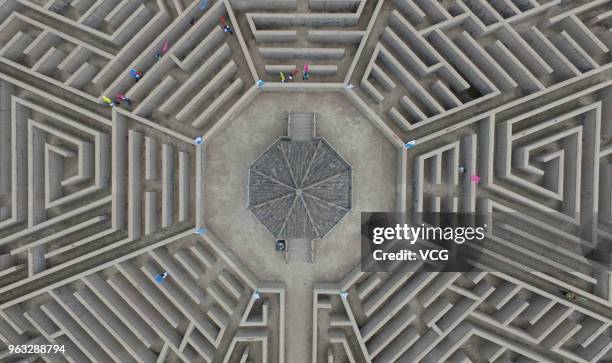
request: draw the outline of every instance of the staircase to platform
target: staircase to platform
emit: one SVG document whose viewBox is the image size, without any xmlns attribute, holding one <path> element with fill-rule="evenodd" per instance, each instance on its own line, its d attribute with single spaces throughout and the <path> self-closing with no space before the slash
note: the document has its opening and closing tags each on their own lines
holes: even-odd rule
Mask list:
<svg viewBox="0 0 612 363">
<path fill-rule="evenodd" d="M 315 134 L 315 113 L 290 113 L 289 117 L 288 130 L 288 135 L 292 141 L 310 141 L 314 138 Z"/>
<path fill-rule="evenodd" d="M 314 252 L 312 246 L 312 241 L 308 239 L 287 239 L 287 248 L 285 257 L 288 262 L 303 262 L 312 263 L 314 260 Z"/>
</svg>

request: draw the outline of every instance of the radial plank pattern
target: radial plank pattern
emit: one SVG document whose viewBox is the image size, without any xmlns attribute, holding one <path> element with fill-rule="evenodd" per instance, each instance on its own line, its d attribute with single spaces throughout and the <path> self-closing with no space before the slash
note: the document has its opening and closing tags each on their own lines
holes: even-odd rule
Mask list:
<svg viewBox="0 0 612 363">
<path fill-rule="evenodd" d="M 322 239 L 348 211 L 351 205 L 351 167 L 334 149 L 328 142 L 321 138 L 315 138 L 309 141 L 296 141 L 286 138 L 281 138 L 265 151 L 250 168 L 249 183 L 249 208 L 277 239 L 294 238 Z"/>
</svg>

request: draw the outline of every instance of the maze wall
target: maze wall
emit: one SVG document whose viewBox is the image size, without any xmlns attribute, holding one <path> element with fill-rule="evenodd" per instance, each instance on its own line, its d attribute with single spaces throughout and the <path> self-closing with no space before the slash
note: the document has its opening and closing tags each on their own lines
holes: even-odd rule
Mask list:
<svg viewBox="0 0 612 363">
<path fill-rule="evenodd" d="M 612 362 L 612 299 L 610 266 L 612 235 L 612 3 L 597 0 L 0 0 L 0 361 L 21 362 L 603 362 Z M 349 99 L 397 149 L 396 211 L 407 212 L 468 212 L 488 215 L 486 242 L 472 247 L 479 254 L 468 273 L 438 273 L 396 265 L 388 272 L 363 272 L 360 265 L 339 281 L 314 283 L 311 302 L 300 302 L 313 322 L 310 326 L 286 326 L 288 295 L 284 281 L 266 281 L 249 270 L 206 224 L 208 211 L 204 193 L 208 143 L 262 92 L 293 92 L 299 98 L 318 91 Z M 8 347 L 23 344 L 62 344 L 67 354 L 13 354 Z M 294 357 L 287 336 L 306 328 L 311 356 Z M 131 100 L 111 107 L 104 99 L 120 96 Z M 154 277 L 164 270 L 170 275 L 160 283 Z M 293 81 L 280 81 L 297 69 Z M 570 291 L 577 297 L 569 300 L 561 292 Z"/>
</svg>

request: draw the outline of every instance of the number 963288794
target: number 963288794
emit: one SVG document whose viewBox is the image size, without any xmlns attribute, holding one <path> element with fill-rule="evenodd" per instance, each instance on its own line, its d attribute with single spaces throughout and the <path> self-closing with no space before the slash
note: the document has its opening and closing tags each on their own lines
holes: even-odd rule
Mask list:
<svg viewBox="0 0 612 363">
<path fill-rule="evenodd" d="M 8 348 L 9 352 L 13 354 L 44 354 L 65 353 L 65 349 L 64 345 L 59 345 L 48 344 L 44 345 L 9 345 Z"/>
</svg>

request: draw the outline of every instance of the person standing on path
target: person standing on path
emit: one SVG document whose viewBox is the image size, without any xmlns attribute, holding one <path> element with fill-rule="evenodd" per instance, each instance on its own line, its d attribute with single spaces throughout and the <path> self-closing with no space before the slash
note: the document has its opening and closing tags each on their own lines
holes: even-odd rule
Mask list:
<svg viewBox="0 0 612 363">
<path fill-rule="evenodd" d="M 155 282 L 159 284 L 163 282 L 167 278 L 169 274 L 167 271 L 163 271 L 154 277 Z"/>
<path fill-rule="evenodd" d="M 143 76 L 143 73 L 140 71 L 135 67 L 130 70 L 130 74 L 136 81 L 140 80 Z"/>
<path fill-rule="evenodd" d="M 128 98 L 122 93 L 117 93 L 115 96 L 116 99 L 120 101 L 124 102 L 129 105 L 131 106 L 131 100 Z"/>
<path fill-rule="evenodd" d="M 161 50 L 155 53 L 155 58 L 159 60 L 168 50 L 169 48 L 169 42 L 167 41 L 165 41 L 162 46 Z"/>
<path fill-rule="evenodd" d="M 234 34 L 232 29 L 225 19 L 225 17 L 224 16 L 220 16 L 220 25 L 222 26 L 224 33 L 228 33 L 228 34 L 232 35 Z"/>
<path fill-rule="evenodd" d="M 102 96 L 102 99 L 104 103 L 112 107 L 116 106 L 116 103 L 110 98 L 106 96 Z"/>
<path fill-rule="evenodd" d="M 303 67 L 303 80 L 308 80 L 310 76 L 310 71 L 309 66 L 306 62 Z"/>
</svg>

